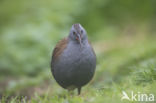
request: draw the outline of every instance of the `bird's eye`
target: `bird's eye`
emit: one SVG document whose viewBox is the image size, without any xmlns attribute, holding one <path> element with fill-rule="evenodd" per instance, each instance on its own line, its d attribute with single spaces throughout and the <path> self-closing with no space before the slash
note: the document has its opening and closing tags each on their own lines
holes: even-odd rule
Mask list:
<svg viewBox="0 0 156 103">
<path fill-rule="evenodd" d="M 81 35 L 83 32 L 83 30 L 81 30 Z"/>
<path fill-rule="evenodd" d="M 74 36 L 76 33 L 77 32 L 73 32 Z"/>
</svg>

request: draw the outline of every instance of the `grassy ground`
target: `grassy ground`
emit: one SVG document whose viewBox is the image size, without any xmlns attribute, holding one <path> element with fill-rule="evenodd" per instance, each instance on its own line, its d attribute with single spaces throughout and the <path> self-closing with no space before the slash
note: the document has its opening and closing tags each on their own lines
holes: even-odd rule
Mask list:
<svg viewBox="0 0 156 103">
<path fill-rule="evenodd" d="M 63 89 L 56 83 L 51 74 L 50 68 L 41 73 L 34 77 L 23 76 L 19 78 L 15 77 L 8 77 L 10 76 L 1 78 L 0 85 L 4 85 L 0 89 L 1 103 L 6 103 L 7 100 L 11 103 L 26 103 L 28 102 L 33 103 L 147 103 L 148 102 L 121 100 L 122 95 L 122 91 L 125 91 L 129 96 L 132 90 L 135 94 L 141 93 L 154 94 L 156 97 L 156 54 L 155 56 L 156 50 L 156 45 L 155 47 L 156 41 L 153 39 L 147 39 L 146 37 L 142 38 L 136 37 L 129 37 L 120 37 L 116 39 L 111 40 L 94 42 L 93 45 L 97 55 L 98 60 L 97 64 L 96 73 L 93 79 L 87 86 L 83 87 L 81 95 L 77 96 L 76 91 L 74 91 L 74 95 L 70 96 L 67 91 Z M 156 103 L 156 101 L 150 102 L 148 103 Z"/>
</svg>

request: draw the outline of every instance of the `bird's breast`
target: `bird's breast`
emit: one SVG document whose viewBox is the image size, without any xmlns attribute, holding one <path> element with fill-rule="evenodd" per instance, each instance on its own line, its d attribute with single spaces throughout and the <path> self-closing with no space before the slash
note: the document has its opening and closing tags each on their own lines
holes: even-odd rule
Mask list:
<svg viewBox="0 0 156 103">
<path fill-rule="evenodd" d="M 80 46 L 79 44 L 75 44 L 71 43 L 71 44 L 69 43 L 67 47 L 64 51 L 61 56 L 61 59 L 60 64 L 65 67 L 70 71 L 70 70 L 77 69 L 81 70 L 82 69 L 91 69 L 96 63 L 96 58 L 89 43 L 84 44 Z"/>
<path fill-rule="evenodd" d="M 79 83 L 83 85 L 84 84 L 88 82 L 93 76 L 95 70 L 96 64 L 96 58 L 93 51 L 92 50 L 91 46 L 88 44 L 81 45 L 81 48 L 80 45 L 74 44 L 72 43 L 71 45 L 70 42 L 67 46 L 67 47 L 60 56 L 57 62 L 54 66 L 55 72 L 55 77 L 63 82 L 64 81 L 70 81 Z"/>
<path fill-rule="evenodd" d="M 78 63 L 82 62 L 80 61 L 85 62 L 85 60 L 89 59 L 93 59 L 91 57 L 95 56 L 94 55 L 92 50 L 89 44 L 87 43 L 82 45 L 78 44 L 76 44 L 70 43 L 72 44 L 69 43 L 62 56 L 68 61 L 68 60 L 73 63 L 76 62 L 74 63 Z"/>
</svg>

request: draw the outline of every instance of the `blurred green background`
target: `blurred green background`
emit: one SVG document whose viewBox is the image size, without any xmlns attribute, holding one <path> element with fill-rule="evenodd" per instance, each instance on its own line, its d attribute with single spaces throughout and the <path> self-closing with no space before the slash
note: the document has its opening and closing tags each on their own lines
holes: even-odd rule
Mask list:
<svg viewBox="0 0 156 103">
<path fill-rule="evenodd" d="M 105 102 L 114 103 L 118 103 L 122 102 L 120 98 L 122 94 L 122 90 L 132 91 L 147 93 L 156 93 L 156 19 L 156 0 L 76 0 L 25 0 L 1 0 L 0 3 L 0 98 L 2 102 L 9 101 L 15 102 L 19 101 L 18 97 L 23 96 L 28 97 L 21 100 L 26 102 L 30 101 L 33 103 L 38 103 L 38 101 L 49 103 L 53 102 L 54 103 L 78 103 L 101 103 Z M 67 36 L 73 23 L 80 23 L 86 29 L 90 41 L 91 41 L 97 56 L 97 69 L 93 81 L 86 87 L 82 91 L 82 96 L 77 96 L 70 98 L 65 98 L 62 96 L 67 94 L 63 89 L 59 87 L 51 75 L 50 66 L 52 51 L 57 42 L 62 38 Z"/>
</svg>

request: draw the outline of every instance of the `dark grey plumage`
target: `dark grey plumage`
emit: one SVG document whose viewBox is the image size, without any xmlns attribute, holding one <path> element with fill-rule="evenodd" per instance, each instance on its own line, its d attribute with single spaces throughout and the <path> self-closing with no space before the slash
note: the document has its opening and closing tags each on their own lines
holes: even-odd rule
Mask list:
<svg viewBox="0 0 156 103">
<path fill-rule="evenodd" d="M 53 52 L 51 67 L 52 73 L 55 79 L 59 85 L 66 89 L 71 90 L 78 88 L 78 92 L 80 95 L 81 89 L 81 87 L 87 84 L 92 78 L 94 74 L 96 66 L 96 56 L 89 42 L 88 41 L 87 34 L 84 28 L 79 24 L 74 24 L 71 29 L 68 37 L 59 42 L 56 46 Z"/>
</svg>

